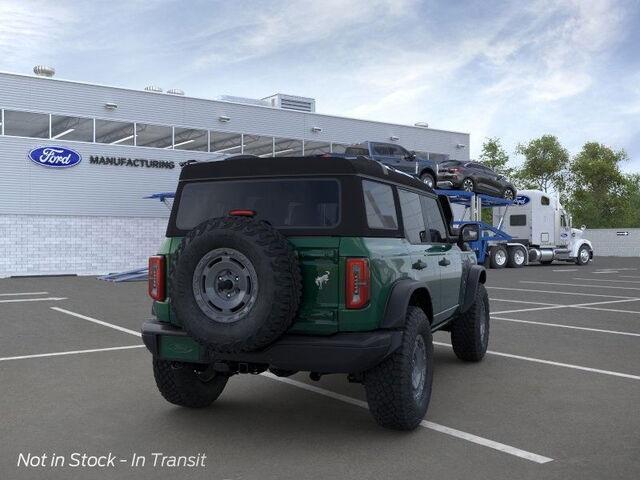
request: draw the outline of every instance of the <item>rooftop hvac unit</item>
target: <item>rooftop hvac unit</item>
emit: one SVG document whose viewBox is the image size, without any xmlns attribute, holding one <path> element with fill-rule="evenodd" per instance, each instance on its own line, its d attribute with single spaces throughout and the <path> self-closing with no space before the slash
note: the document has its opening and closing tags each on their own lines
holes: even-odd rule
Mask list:
<svg viewBox="0 0 640 480">
<path fill-rule="evenodd" d="M 305 112 L 315 112 L 315 99 L 307 97 L 296 96 L 279 93 L 263 99 L 268 102 L 270 106 L 283 109 L 300 111 Z"/>
<path fill-rule="evenodd" d="M 152 85 L 149 85 L 144 88 L 145 91 L 153 92 L 157 93 L 161 93 L 163 90 L 161 87 Z"/>
<path fill-rule="evenodd" d="M 55 74 L 55 68 L 48 66 L 41 65 L 37 65 L 33 68 L 33 72 L 38 76 L 52 78 Z"/>
<path fill-rule="evenodd" d="M 185 92 L 183 90 L 174 88 L 175 89 L 170 89 L 166 92 L 167 94 L 183 96 L 185 95 Z"/>
</svg>

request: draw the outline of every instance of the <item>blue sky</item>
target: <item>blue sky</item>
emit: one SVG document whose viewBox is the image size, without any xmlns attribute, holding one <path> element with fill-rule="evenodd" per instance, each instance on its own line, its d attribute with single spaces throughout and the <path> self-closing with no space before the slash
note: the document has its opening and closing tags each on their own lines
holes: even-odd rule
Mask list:
<svg viewBox="0 0 640 480">
<path fill-rule="evenodd" d="M 472 136 L 471 155 L 477 157 L 484 137 L 499 136 L 512 156 L 516 144 L 546 133 L 555 134 L 572 153 L 577 153 L 584 142 L 594 140 L 628 152 L 631 159 L 623 168 L 628 171 L 640 171 L 640 0 L 509 1 L 327 0 L 303 1 L 165 1 L 159 0 L 63 1 L 0 0 L 0 70 L 29 74 L 34 64 L 53 64 L 61 78 L 137 88 L 150 84 L 184 89 L 188 95 L 214 98 L 221 94 L 262 97 L 279 92 L 315 97 L 318 112 L 408 124 L 426 120 L 431 127 L 469 132 Z"/>
</svg>

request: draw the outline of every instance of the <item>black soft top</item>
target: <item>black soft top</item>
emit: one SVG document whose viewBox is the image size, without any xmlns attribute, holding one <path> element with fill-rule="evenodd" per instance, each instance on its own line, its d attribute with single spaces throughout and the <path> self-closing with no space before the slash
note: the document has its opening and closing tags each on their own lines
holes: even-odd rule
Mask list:
<svg viewBox="0 0 640 480">
<path fill-rule="evenodd" d="M 427 186 L 417 178 L 388 167 L 376 161 L 361 157 L 348 158 L 333 156 L 280 157 L 261 158 L 246 156 L 236 156 L 221 161 L 201 162 L 184 165 L 180 177 L 180 182 L 186 182 L 196 180 L 234 178 L 247 178 L 303 176 L 356 175 L 377 178 L 383 181 L 399 184 L 431 192 Z"/>
</svg>

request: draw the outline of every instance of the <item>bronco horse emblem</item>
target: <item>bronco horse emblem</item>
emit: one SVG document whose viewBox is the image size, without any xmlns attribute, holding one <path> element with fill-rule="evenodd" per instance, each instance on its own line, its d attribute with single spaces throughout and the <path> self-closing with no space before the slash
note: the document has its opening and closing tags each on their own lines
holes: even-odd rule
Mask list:
<svg viewBox="0 0 640 480">
<path fill-rule="evenodd" d="M 321 291 L 323 287 L 329 280 L 330 271 L 324 271 L 326 272 L 322 275 L 317 276 L 315 280 L 315 283 L 319 289 Z"/>
</svg>

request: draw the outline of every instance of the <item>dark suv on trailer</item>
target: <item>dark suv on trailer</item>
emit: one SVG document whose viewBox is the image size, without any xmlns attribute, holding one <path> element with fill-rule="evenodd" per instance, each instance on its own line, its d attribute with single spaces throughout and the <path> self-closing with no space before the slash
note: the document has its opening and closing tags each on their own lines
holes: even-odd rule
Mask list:
<svg viewBox="0 0 640 480">
<path fill-rule="evenodd" d="M 516 188 L 505 176 L 478 162 L 471 161 L 467 162 L 454 160 L 447 160 L 439 163 L 438 182 L 438 187 L 443 188 L 451 188 L 459 190 L 470 191 L 501 197 L 512 200 L 516 198 Z"/>
<path fill-rule="evenodd" d="M 489 333 L 489 302 L 484 286 L 485 272 L 463 242 L 478 239 L 476 225 L 462 226 L 459 238 L 451 238 L 451 212 L 447 199 L 438 197 L 419 180 L 365 158 L 306 157 L 269 159 L 238 157 L 223 161 L 191 164 L 182 169 L 166 237 L 158 254 L 149 261 L 149 287 L 155 318 L 142 326 L 143 341 L 153 355 L 153 370 L 158 389 L 169 402 L 186 407 L 207 407 L 221 394 L 229 378 L 235 374 L 268 372 L 285 377 L 301 371 L 311 372 L 312 380 L 329 373 L 346 373 L 351 381 L 363 383 L 372 415 L 383 426 L 399 429 L 415 429 L 425 414 L 430 400 L 433 369 L 432 332 L 450 330 L 454 352 L 462 360 L 479 361 L 486 352 Z"/>
</svg>

